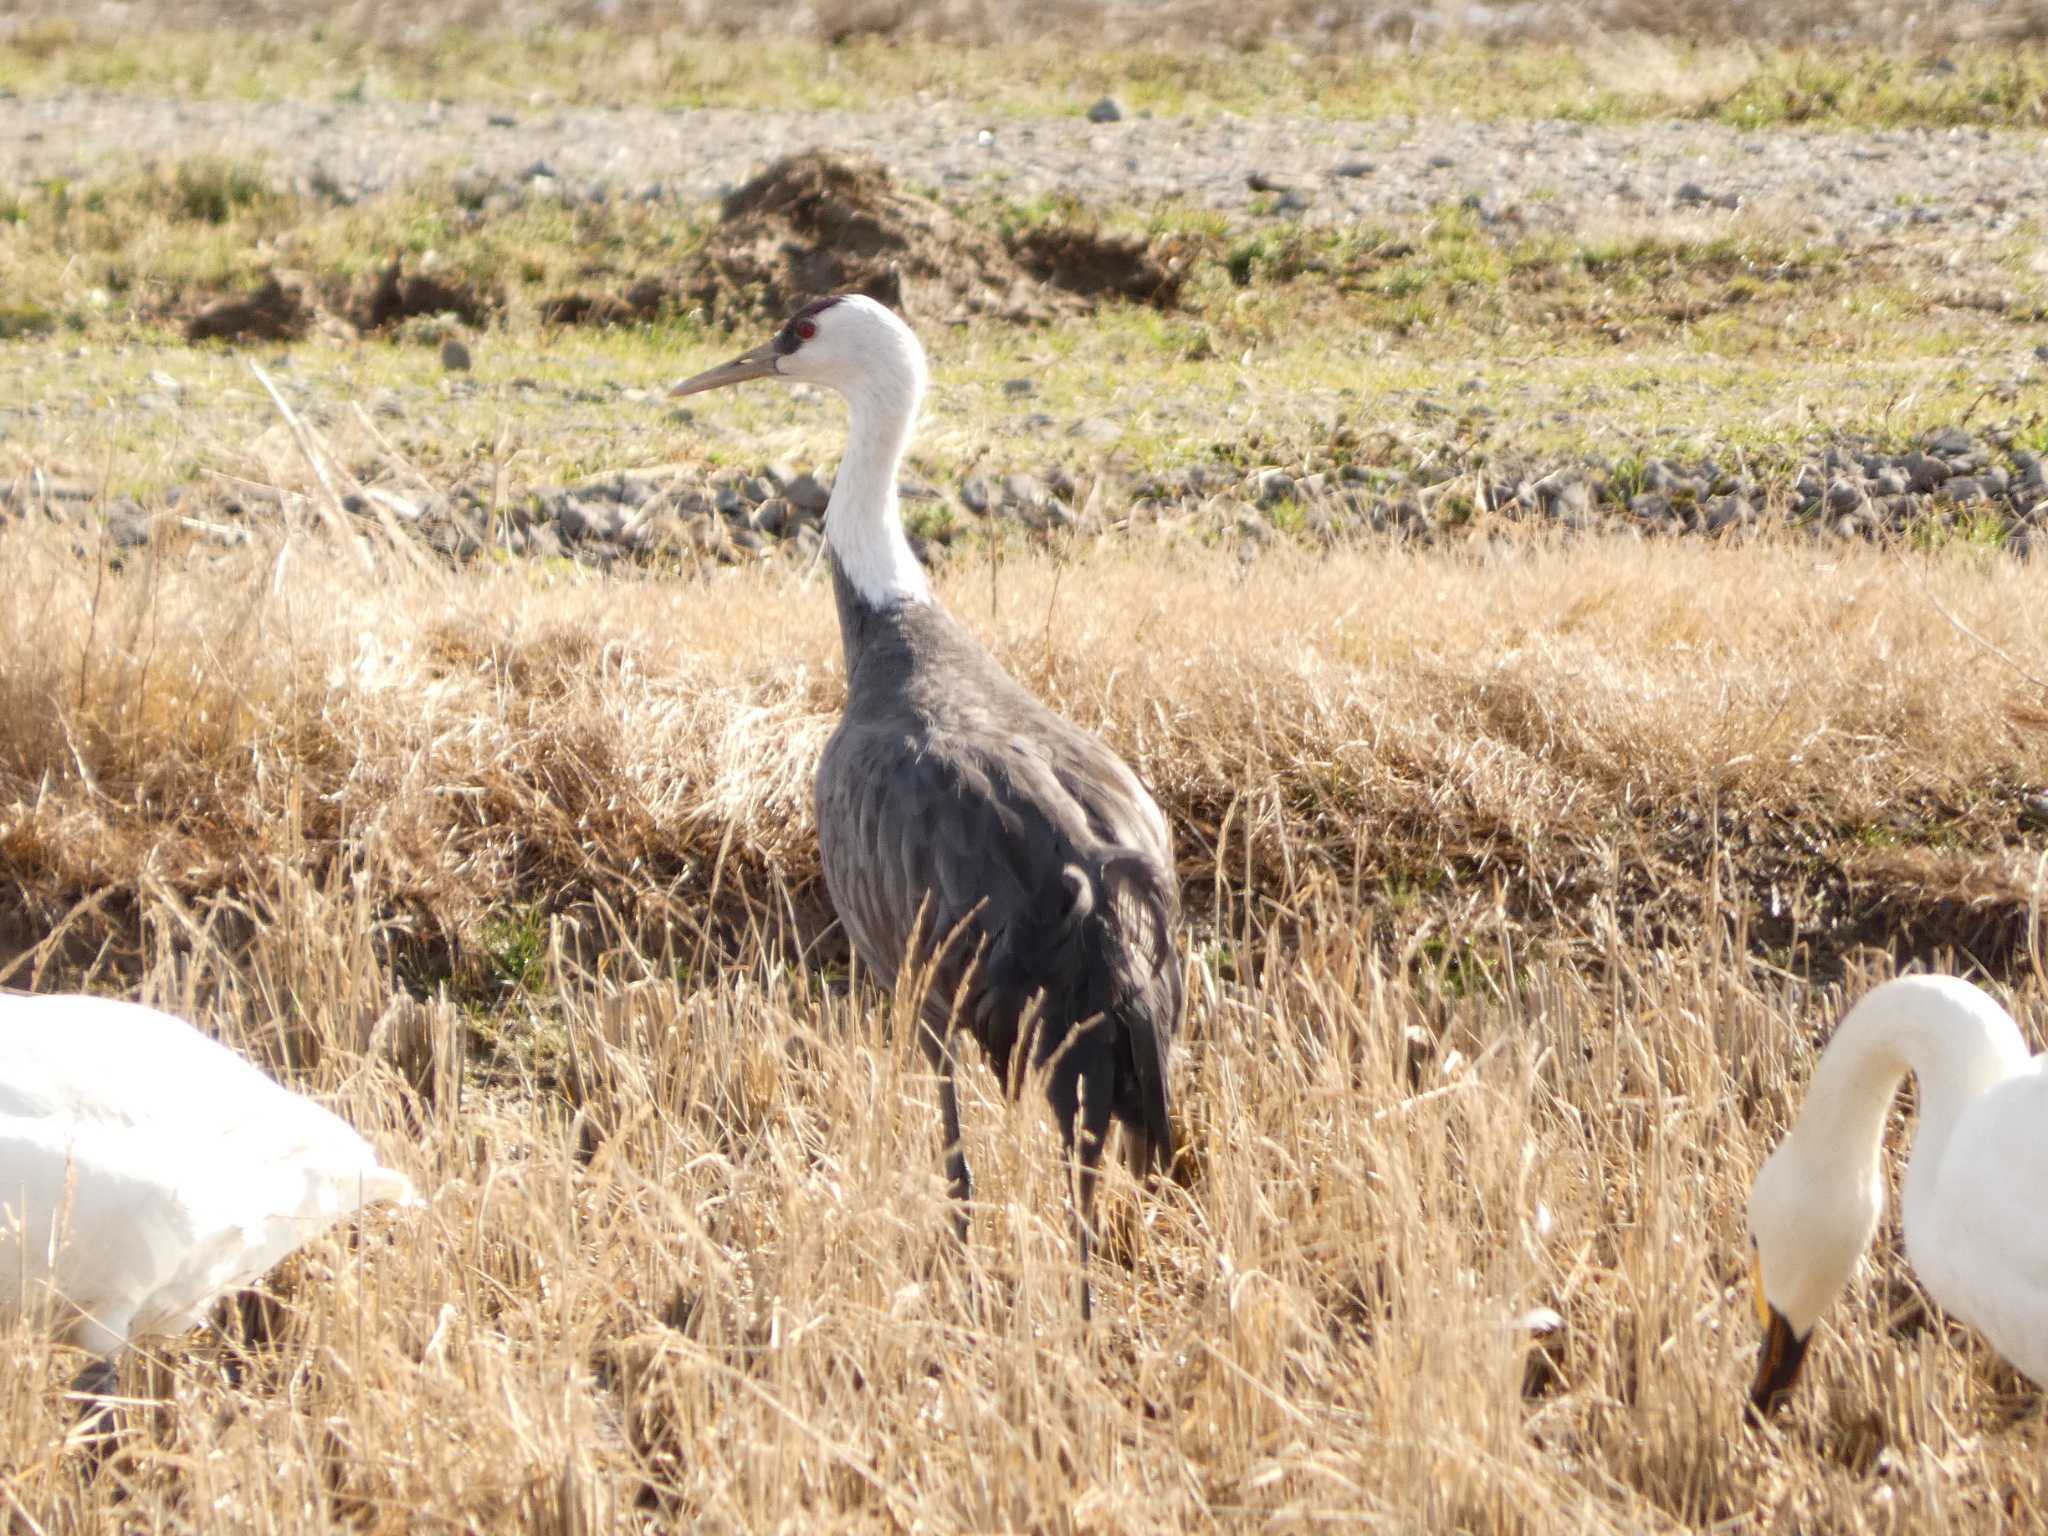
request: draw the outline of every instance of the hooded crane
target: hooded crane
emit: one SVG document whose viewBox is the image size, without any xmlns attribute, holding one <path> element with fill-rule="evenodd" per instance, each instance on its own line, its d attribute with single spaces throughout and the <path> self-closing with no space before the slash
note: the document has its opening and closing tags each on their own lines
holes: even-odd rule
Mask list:
<svg viewBox="0 0 2048 1536">
<path fill-rule="evenodd" d="M 1978 1329 L 2001 1355 L 2038 1384 L 2048 1385 L 2048 1177 L 2048 1056 L 2031 1055 L 2013 1018 L 1985 992 L 1956 977 L 1925 975 L 1892 980 L 1868 993 L 1844 1017 L 1823 1052 L 1796 1124 L 1758 1174 L 1748 1206 L 1757 1309 L 1765 1331 L 1750 1402 L 1766 1413 L 1791 1393 L 1818 1317 L 1844 1287 L 1879 1225 L 1884 1202 L 1882 1140 L 1893 1097 L 1907 1073 L 1917 1078 L 1918 1124 L 1900 1188 L 1904 1247 L 1923 1288 L 1941 1307 Z"/>
<path fill-rule="evenodd" d="M 849 440 L 824 516 L 848 681 L 845 709 L 816 770 L 815 803 L 827 891 L 861 961 L 887 989 L 905 972 L 926 982 L 919 1035 L 939 1081 L 945 1167 L 963 1241 L 973 1184 L 962 1147 L 954 1069 L 954 1030 L 963 1024 L 1013 1091 L 1024 1067 L 1041 1072 L 1069 1154 L 1085 1318 L 1094 1188 L 1110 1122 L 1121 1124 L 1133 1175 L 1167 1171 L 1174 1157 L 1167 1056 L 1182 1009 L 1183 981 L 1174 943 L 1179 901 L 1167 823 L 1136 775 L 1104 743 L 1043 707 L 937 604 L 901 525 L 896 477 L 927 382 L 925 354 L 909 327 L 872 298 L 842 295 L 805 306 L 766 344 L 674 386 L 677 397 L 766 376 L 826 386 L 849 402 Z"/>
<path fill-rule="evenodd" d="M 383 1166 L 360 1134 L 320 1105 L 282 1087 L 245 1060 L 176 1017 L 136 1004 L 100 997 L 0 995 L 0 1315 L 47 1309 L 62 1339 L 96 1356 L 74 1383 L 96 1428 L 117 1381 L 117 1357 L 132 1341 L 192 1328 L 220 1295 L 253 1282 L 291 1252 L 371 1201 L 417 1202 L 407 1178 Z"/>
</svg>

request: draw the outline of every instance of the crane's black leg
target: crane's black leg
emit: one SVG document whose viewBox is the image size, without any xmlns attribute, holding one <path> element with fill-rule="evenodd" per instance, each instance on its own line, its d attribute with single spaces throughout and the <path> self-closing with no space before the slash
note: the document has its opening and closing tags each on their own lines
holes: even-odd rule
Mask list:
<svg viewBox="0 0 2048 1536">
<path fill-rule="evenodd" d="M 112 1358 L 94 1357 L 71 1382 L 70 1393 L 80 1401 L 77 1428 L 85 1443 L 85 1454 L 91 1467 L 96 1471 L 112 1446 L 116 1424 L 113 1401 L 119 1390 L 118 1366 Z"/>
<path fill-rule="evenodd" d="M 950 1194 L 955 1201 L 954 1224 L 957 1238 L 964 1245 L 969 1237 L 969 1215 L 967 1204 L 972 1198 L 972 1177 L 964 1153 L 955 1079 L 953 1053 L 948 1039 L 926 1025 L 920 1031 L 927 1058 L 938 1075 L 945 1170 Z"/>
<path fill-rule="evenodd" d="M 1060 1120 L 1074 1182 L 1072 1211 L 1079 1259 L 1080 1278 L 1079 1293 L 1081 1317 L 1085 1323 L 1092 1317 L 1092 1299 L 1089 1279 L 1093 1248 L 1093 1205 L 1111 1114 L 1113 1067 L 1106 1053 L 1093 1056 L 1078 1070 L 1057 1070 L 1050 1090 L 1053 1106 Z"/>
</svg>

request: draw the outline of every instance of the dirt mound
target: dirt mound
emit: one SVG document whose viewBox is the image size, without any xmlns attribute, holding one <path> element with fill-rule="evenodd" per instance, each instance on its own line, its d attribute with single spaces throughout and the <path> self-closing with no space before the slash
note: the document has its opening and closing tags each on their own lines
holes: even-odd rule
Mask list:
<svg viewBox="0 0 2048 1536">
<path fill-rule="evenodd" d="M 321 313 L 304 280 L 292 273 L 272 273 L 251 293 L 223 297 L 207 303 L 187 317 L 184 328 L 187 341 L 234 340 L 292 341 L 303 338 Z"/>
<path fill-rule="evenodd" d="M 394 254 L 389 264 L 380 271 L 374 283 L 347 306 L 350 319 L 364 332 L 378 331 L 413 317 L 453 314 L 465 325 L 479 328 L 503 302 L 497 295 L 486 295 L 467 283 L 449 281 L 427 274 L 408 274 L 403 271 L 401 255 Z"/>
<path fill-rule="evenodd" d="M 186 341 L 226 340 L 296 341 L 315 330 L 341 339 L 389 329 L 413 317 L 452 314 L 467 326 L 484 326 L 503 300 L 463 282 L 403 272 L 401 258 L 395 256 L 368 285 L 350 289 L 338 278 L 317 285 L 301 273 L 279 270 L 269 273 L 253 291 L 206 299 L 184 316 Z M 184 306 L 174 303 L 169 308 L 174 314 Z"/>
<path fill-rule="evenodd" d="M 785 158 L 725 198 L 720 223 L 696 264 L 682 275 L 677 297 L 725 324 L 781 316 L 813 298 L 836 292 L 862 292 L 905 311 L 947 320 L 980 314 L 1027 322 L 1090 309 L 1105 299 L 1127 299 L 1169 307 L 1177 302 L 1181 278 L 1176 268 L 1136 241 L 1107 240 L 1079 227 L 1035 230 L 1009 241 L 968 225 L 942 204 L 898 188 L 879 165 L 815 152 Z"/>
<path fill-rule="evenodd" d="M 574 290 L 547 298 L 539 305 L 539 318 L 545 325 L 601 327 L 642 323 L 657 318 L 673 296 L 668 285 L 651 278 L 641 278 L 628 287 L 622 295 L 595 294 Z"/>
<path fill-rule="evenodd" d="M 1023 231 L 1011 240 L 1011 252 L 1027 271 L 1061 291 L 1095 301 L 1120 299 L 1166 309 L 1177 307 L 1186 272 L 1186 261 L 1165 256 L 1151 244 L 1132 238 L 1118 238 L 1071 226 L 1049 226 Z"/>
</svg>

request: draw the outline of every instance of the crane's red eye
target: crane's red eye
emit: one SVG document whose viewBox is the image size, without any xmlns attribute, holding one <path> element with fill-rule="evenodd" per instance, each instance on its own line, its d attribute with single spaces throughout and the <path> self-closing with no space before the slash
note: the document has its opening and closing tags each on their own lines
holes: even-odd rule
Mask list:
<svg viewBox="0 0 2048 1536">
<path fill-rule="evenodd" d="M 795 333 L 800 340 L 807 341 L 815 336 L 817 328 L 814 322 L 807 320 L 797 322 Z"/>
</svg>

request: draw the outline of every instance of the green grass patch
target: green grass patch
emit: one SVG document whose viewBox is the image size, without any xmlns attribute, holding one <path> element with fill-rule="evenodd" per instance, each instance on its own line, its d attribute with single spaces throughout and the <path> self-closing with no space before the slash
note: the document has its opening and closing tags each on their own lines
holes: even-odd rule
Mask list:
<svg viewBox="0 0 2048 1536">
<path fill-rule="evenodd" d="M 67 22 L 33 22 L 0 43 L 0 87 L 23 95 L 89 89 L 231 99 L 470 100 L 525 109 L 537 98 L 573 104 L 883 110 L 914 101 L 956 100 L 1001 114 L 1076 115 L 1100 95 L 1113 94 L 1133 113 L 1303 115 L 1348 119 L 1445 116 L 1616 121 L 1699 116 L 1744 126 L 2039 126 L 2048 120 L 2048 51 L 2038 44 L 1957 48 L 1939 56 L 1907 49 L 1754 47 L 1627 39 L 1575 44 L 1490 45 L 1462 38 L 1418 48 L 1373 43 L 1308 51 L 1280 41 L 1227 49 L 1182 37 L 1150 46 L 1082 46 L 1059 30 L 998 48 L 906 35 L 825 41 L 783 36 L 729 36 L 548 26 L 525 28 L 425 27 L 398 39 L 341 27 L 93 32 Z"/>
</svg>

